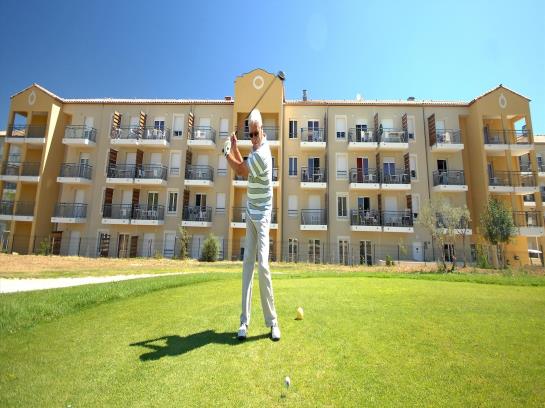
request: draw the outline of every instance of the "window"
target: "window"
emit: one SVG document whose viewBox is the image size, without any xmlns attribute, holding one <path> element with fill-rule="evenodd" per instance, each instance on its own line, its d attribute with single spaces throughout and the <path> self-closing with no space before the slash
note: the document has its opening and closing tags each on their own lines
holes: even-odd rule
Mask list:
<svg viewBox="0 0 545 408">
<path fill-rule="evenodd" d="M 229 120 L 226 118 L 222 118 L 220 121 L 220 137 L 225 137 L 229 136 Z"/>
<path fill-rule="evenodd" d="M 337 153 L 336 156 L 336 176 L 337 180 L 344 180 L 348 179 L 348 161 L 347 154 L 341 154 Z"/>
<path fill-rule="evenodd" d="M 218 176 L 225 176 L 227 173 L 227 162 L 226 157 L 222 154 L 218 156 L 218 170 L 217 172 Z"/>
<path fill-rule="evenodd" d="M 337 195 L 337 217 L 342 218 L 347 218 L 348 214 L 347 201 L 347 195 L 343 193 L 343 195 Z"/>
<path fill-rule="evenodd" d="M 148 192 L 148 202 L 147 200 L 148 209 L 157 209 L 158 204 L 159 194 L 158 192 Z M 130 203 L 130 199 L 125 202 Z"/>
<path fill-rule="evenodd" d="M 171 214 L 175 214 L 177 212 L 178 196 L 178 192 L 176 191 L 170 191 L 169 190 L 168 195 L 167 213 Z"/>
<path fill-rule="evenodd" d="M 173 117 L 173 137 L 182 137 L 183 135 L 184 116 L 175 114 Z"/>
<path fill-rule="evenodd" d="M 154 128 L 157 129 L 164 130 L 165 126 L 165 119 L 162 117 L 157 117 L 159 118 L 155 118 L 154 123 Z"/>
<path fill-rule="evenodd" d="M 224 214 L 225 212 L 225 205 L 226 197 L 225 193 L 217 193 L 216 200 L 216 213 L 220 214 Z"/>
<path fill-rule="evenodd" d="M 298 213 L 298 196 L 294 195 L 290 195 L 288 198 L 288 216 L 291 217 L 297 217 Z"/>
<path fill-rule="evenodd" d="M 368 142 L 372 141 L 372 137 L 370 133 L 368 133 L 368 128 L 367 124 L 366 124 L 361 121 L 357 124 L 355 129 L 356 133 L 355 136 L 355 140 L 351 140 L 353 141 L 358 142 Z"/>
<path fill-rule="evenodd" d="M 294 238 L 289 238 L 288 241 L 288 262 L 297 262 L 298 260 L 298 239 Z"/>
<path fill-rule="evenodd" d="M 297 157 L 289 157 L 289 176 L 297 176 Z"/>
<path fill-rule="evenodd" d="M 346 137 L 346 119 L 345 115 L 340 117 L 336 117 L 335 119 L 336 123 L 336 138 L 339 139 L 345 139 Z"/>
<path fill-rule="evenodd" d="M 320 263 L 321 261 L 321 249 L 320 240 L 316 239 L 310 239 L 309 241 L 308 254 L 308 262 L 313 263 Z"/>
<path fill-rule="evenodd" d="M 179 176 L 180 174 L 181 162 L 181 152 L 171 152 L 170 156 L 169 171 L 169 175 L 172 176 Z"/>
<path fill-rule="evenodd" d="M 339 263 L 344 265 L 348 265 L 349 263 L 349 242 L 347 238 L 338 238 L 338 255 Z"/>
<path fill-rule="evenodd" d="M 206 207 L 206 194 L 201 194 L 199 193 L 195 195 L 195 206 L 198 207 Z"/>
<path fill-rule="evenodd" d="M 290 139 L 297 138 L 297 121 L 294 120 L 290 120 L 289 123 L 289 137 Z"/>
<path fill-rule="evenodd" d="M 175 250 L 176 238 L 176 233 L 174 232 L 165 232 L 164 234 L 163 251 L 163 256 L 166 258 L 173 258 Z"/>
<path fill-rule="evenodd" d="M 408 135 L 408 139 L 411 140 L 415 140 L 415 118 L 412 116 L 408 116 L 407 119 Z"/>
<path fill-rule="evenodd" d="M 411 180 L 417 180 L 417 160 L 416 155 L 411 154 L 409 158 L 409 164 L 410 170 Z"/>
</svg>

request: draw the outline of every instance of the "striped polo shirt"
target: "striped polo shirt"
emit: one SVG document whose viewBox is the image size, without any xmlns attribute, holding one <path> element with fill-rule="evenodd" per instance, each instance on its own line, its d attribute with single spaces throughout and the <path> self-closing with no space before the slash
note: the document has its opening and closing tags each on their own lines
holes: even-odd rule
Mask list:
<svg viewBox="0 0 545 408">
<path fill-rule="evenodd" d="M 249 168 L 247 198 L 247 211 L 252 220 L 258 221 L 263 219 L 266 215 L 270 218 L 272 211 L 272 199 L 273 195 L 272 176 L 273 171 L 272 166 L 272 157 L 270 148 L 266 139 L 263 139 L 263 143 L 254 151 L 248 156 L 247 163 Z"/>
</svg>

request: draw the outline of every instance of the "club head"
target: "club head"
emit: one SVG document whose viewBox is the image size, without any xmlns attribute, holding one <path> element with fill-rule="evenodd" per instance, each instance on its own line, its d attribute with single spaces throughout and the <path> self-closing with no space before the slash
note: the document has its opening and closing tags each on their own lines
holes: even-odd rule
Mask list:
<svg viewBox="0 0 545 408">
<path fill-rule="evenodd" d="M 282 81 L 286 80 L 285 79 L 285 74 L 284 72 L 280 70 L 279 72 L 278 70 L 277 77 Z"/>
</svg>

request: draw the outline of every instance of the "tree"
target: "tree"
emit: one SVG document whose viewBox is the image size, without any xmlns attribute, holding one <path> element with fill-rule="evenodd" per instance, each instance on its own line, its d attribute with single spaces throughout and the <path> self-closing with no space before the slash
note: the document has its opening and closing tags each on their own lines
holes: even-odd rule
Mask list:
<svg viewBox="0 0 545 408">
<path fill-rule="evenodd" d="M 219 254 L 219 243 L 217 237 L 210 233 L 203 243 L 203 247 L 200 261 L 213 262 L 217 261 Z"/>
<path fill-rule="evenodd" d="M 504 269 L 506 267 L 505 250 L 505 246 L 512 238 L 515 235 L 516 231 L 511 209 L 507 207 L 504 203 L 492 197 L 488 202 L 484 212 L 482 213 L 480 221 L 483 237 L 491 244 L 497 246 L 500 256 L 501 264 Z"/>
<path fill-rule="evenodd" d="M 459 212 L 459 220 L 460 220 L 458 228 L 458 232 L 462 239 L 463 263 L 463 268 L 465 268 L 467 263 L 466 254 L 466 240 L 468 232 L 471 228 L 471 215 L 469 209 L 465 205 L 461 207 L 456 207 Z"/>
<path fill-rule="evenodd" d="M 179 259 L 183 260 L 187 258 L 188 256 L 188 251 L 190 239 L 190 235 L 185 227 L 180 226 L 179 229 L 180 250 L 179 255 Z"/>
</svg>

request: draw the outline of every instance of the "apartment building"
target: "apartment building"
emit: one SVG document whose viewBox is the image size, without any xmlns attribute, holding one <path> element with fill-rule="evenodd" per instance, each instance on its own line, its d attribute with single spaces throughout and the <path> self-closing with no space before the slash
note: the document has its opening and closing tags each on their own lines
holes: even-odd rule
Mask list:
<svg viewBox="0 0 545 408">
<path fill-rule="evenodd" d="M 273 157 L 274 206 L 271 230 L 271 258 L 275 260 L 374 264 L 388 257 L 418 261 L 459 254 L 461 246 L 438 248 L 427 231 L 417 223 L 422 205 L 441 196 L 455 206 L 468 206 L 474 223 L 459 233 L 467 235 L 468 258 L 482 240 L 477 222 L 488 197 L 493 195 L 512 207 L 518 235 L 508 248 L 509 260 L 518 264 L 531 263 L 530 255 L 540 253 L 545 237 L 542 212 L 545 180 L 544 145 L 532 135 L 529 99 L 501 85 L 470 101 L 376 100 L 310 100 L 304 95 L 300 100 L 284 100 L 284 84 L 265 70 L 257 69 L 235 78 L 234 95 L 220 100 L 148 99 L 64 99 L 35 84 L 12 96 L 0 174 L 0 187 L 3 191 L 0 218 L 5 225 L 4 248 L 21 253 L 36 252 L 44 242 L 50 244 L 54 253 L 118 257 L 151 256 L 174 256 L 178 250 L 178 227 L 185 226 L 191 237 L 190 255 L 199 258 L 203 241 L 210 232 L 219 237 L 222 259 L 241 259 L 244 253 L 246 189 L 247 180 L 234 176 L 220 150 L 230 133 L 236 129 L 243 157 L 250 153 L 246 116 L 256 101 L 268 90 L 259 104 Z"/>
</svg>

